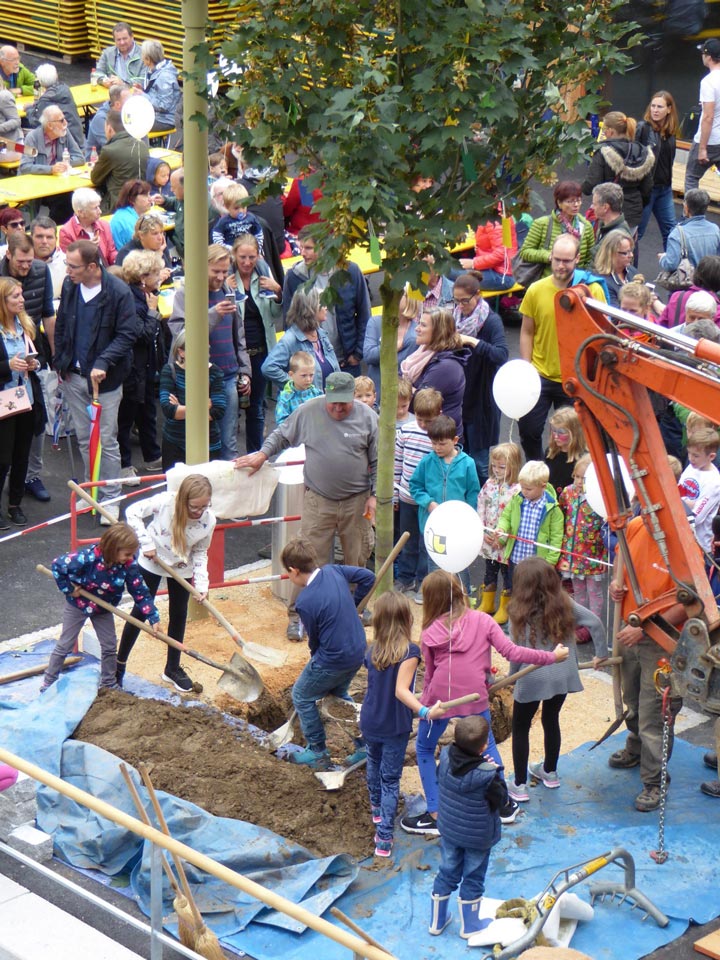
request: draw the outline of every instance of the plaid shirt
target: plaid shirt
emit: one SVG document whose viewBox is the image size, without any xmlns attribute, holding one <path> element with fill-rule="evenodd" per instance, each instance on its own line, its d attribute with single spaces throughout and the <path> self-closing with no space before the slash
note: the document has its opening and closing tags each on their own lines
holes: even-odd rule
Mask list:
<svg viewBox="0 0 720 960">
<path fill-rule="evenodd" d="M 534 543 L 537 537 L 545 505 L 544 497 L 540 497 L 536 500 L 531 501 L 524 497 L 522 498 L 520 523 L 517 533 L 517 539 L 510 558 L 511 563 L 516 564 L 525 558 L 536 555 L 536 547 Z M 531 543 L 522 542 L 523 540 L 534 541 Z"/>
</svg>

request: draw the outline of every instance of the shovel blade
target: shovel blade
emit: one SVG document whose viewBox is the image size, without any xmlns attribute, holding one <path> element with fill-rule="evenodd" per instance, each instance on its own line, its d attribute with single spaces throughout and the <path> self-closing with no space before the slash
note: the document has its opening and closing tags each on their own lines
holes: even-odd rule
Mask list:
<svg viewBox="0 0 720 960">
<path fill-rule="evenodd" d="M 217 687 L 232 698 L 242 702 L 251 702 L 257 700 L 265 687 L 259 674 L 243 657 L 236 653 L 232 657 L 229 663 L 225 664 L 223 672 L 217 683 Z"/>
<path fill-rule="evenodd" d="M 282 651 L 273 649 L 257 643 L 249 641 L 242 641 L 242 648 L 244 655 L 257 662 L 271 666 L 278 667 L 283 666 L 287 661 L 287 654 Z"/>
<path fill-rule="evenodd" d="M 315 777 L 318 778 L 326 790 L 333 791 L 341 789 L 344 785 L 345 780 L 348 775 L 360 767 L 366 764 L 367 758 L 365 757 L 343 770 L 338 771 L 320 772 L 315 772 Z"/>
<path fill-rule="evenodd" d="M 628 711 L 626 709 L 622 714 L 622 715 L 614 720 L 605 732 L 589 749 L 592 750 L 599 746 L 613 734 L 625 721 L 628 715 Z"/>
</svg>

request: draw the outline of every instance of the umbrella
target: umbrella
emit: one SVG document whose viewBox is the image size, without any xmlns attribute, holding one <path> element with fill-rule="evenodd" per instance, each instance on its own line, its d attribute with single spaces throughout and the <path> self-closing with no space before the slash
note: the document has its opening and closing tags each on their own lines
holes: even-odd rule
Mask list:
<svg viewBox="0 0 720 960">
<path fill-rule="evenodd" d="M 91 425 L 89 444 L 89 478 L 93 483 L 100 480 L 100 467 L 102 454 L 101 431 L 101 419 L 102 407 L 98 399 L 99 384 L 93 380 L 93 398 L 91 404 L 87 407 Z M 99 491 L 94 486 L 91 490 L 91 494 L 95 500 Z"/>
</svg>

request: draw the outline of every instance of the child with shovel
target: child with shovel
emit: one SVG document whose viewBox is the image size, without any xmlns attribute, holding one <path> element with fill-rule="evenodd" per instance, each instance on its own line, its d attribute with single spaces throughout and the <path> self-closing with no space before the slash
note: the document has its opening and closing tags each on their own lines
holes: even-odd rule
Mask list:
<svg viewBox="0 0 720 960">
<path fill-rule="evenodd" d="M 164 492 L 150 498 L 135 502 L 126 508 L 126 521 L 137 533 L 141 550 L 139 565 L 151 596 L 155 597 L 165 571 L 154 562 L 156 557 L 170 566 L 186 579 L 193 577 L 196 590 L 205 598 L 209 587 L 207 553 L 217 520 L 210 508 L 212 489 L 209 479 L 199 474 L 189 474 L 182 481 L 176 493 Z M 168 576 L 169 617 L 168 634 L 179 642 L 183 642 L 187 617 L 189 594 L 178 582 Z M 166 665 L 161 677 L 183 693 L 193 690 L 193 682 L 180 665 L 180 651 L 168 645 Z M 127 660 L 139 634 L 138 628 L 130 624 L 125 624 L 118 651 L 117 682 L 122 686 Z M 136 607 L 131 614 L 139 620 L 146 619 L 141 608 Z"/>
<path fill-rule="evenodd" d="M 116 606 L 120 603 L 126 586 L 142 616 L 155 628 L 159 623 L 160 617 L 135 559 L 139 544 L 136 534 L 127 524 L 117 523 L 105 532 L 99 543 L 56 558 L 51 565 L 58 587 L 66 596 L 61 635 L 51 655 L 40 690 L 41 694 L 57 680 L 66 656 L 74 647 L 80 630 L 86 619 L 90 619 L 101 647 L 101 687 L 117 688 L 116 671 L 116 638 L 113 615 L 80 595 L 78 587 Z"/>
<path fill-rule="evenodd" d="M 316 702 L 329 695 L 348 700 L 349 685 L 363 661 L 366 649 L 365 631 L 356 608 L 374 585 L 374 574 L 365 568 L 330 564 L 320 567 L 316 553 L 310 542 L 300 537 L 288 542 L 282 552 L 282 565 L 287 570 L 290 582 L 302 589 L 296 601 L 296 608 L 309 639 L 311 658 L 292 688 L 292 698 L 307 744 L 307 748 L 290 756 L 292 762 L 319 768 L 328 764 L 330 756 L 326 746 L 325 730 Z M 356 584 L 355 595 L 351 593 L 350 584 Z"/>
</svg>

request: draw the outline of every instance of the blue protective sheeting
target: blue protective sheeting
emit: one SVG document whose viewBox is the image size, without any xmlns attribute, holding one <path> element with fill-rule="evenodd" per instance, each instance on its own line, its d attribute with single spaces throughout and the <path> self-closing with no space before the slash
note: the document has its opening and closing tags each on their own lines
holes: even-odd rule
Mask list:
<svg viewBox="0 0 720 960">
<path fill-rule="evenodd" d="M 539 892 L 556 872 L 622 845 L 635 857 L 637 887 L 672 919 L 664 930 L 626 906 L 597 902 L 595 920 L 579 926 L 571 945 L 598 960 L 635 960 L 682 934 L 691 918 L 702 924 L 718 915 L 717 883 L 720 845 L 720 802 L 699 793 L 698 783 L 712 774 L 702 766 L 702 750 L 676 739 L 666 819 L 666 844 L 670 859 L 660 867 L 648 855 L 658 842 L 658 813 L 637 813 L 632 803 L 640 788 L 639 770 L 610 770 L 607 756 L 625 742 L 620 734 L 590 753 L 586 744 L 560 759 L 561 789 L 534 788 L 516 824 L 506 827 L 491 859 L 486 891 L 491 898 L 529 897 Z M 313 861 L 305 850 L 253 825 L 209 816 L 194 805 L 160 793 L 162 806 L 176 837 L 319 914 L 334 902 L 401 960 L 452 956 L 467 949 L 457 935 L 458 920 L 439 938 L 427 934 L 430 890 L 439 861 L 439 842 L 397 832 L 393 860 L 365 864 L 360 872 L 346 856 Z M 77 667 L 39 700 L 39 678 L 11 685 L 0 707 L 0 744 L 49 769 L 61 769 L 61 776 L 134 815 L 134 810 L 117 770 L 117 759 L 97 748 L 65 740 L 92 701 L 97 685 L 97 664 Z M 207 878 L 190 867 L 190 880 L 209 926 L 223 939 L 223 945 L 264 960 L 281 956 L 286 960 L 347 960 L 347 950 L 308 929 L 301 933 L 297 925 L 222 884 L 197 882 Z M 56 844 L 71 861 L 83 866 L 102 864 L 105 871 L 131 870 L 133 892 L 147 911 L 149 849 L 109 823 L 40 790 L 41 826 L 57 826 Z M 622 869 L 611 865 L 594 876 L 591 882 L 621 881 Z M 0 676 L 28 665 L 0 657 Z M 588 901 L 590 882 L 583 882 L 573 891 Z M 172 895 L 166 888 L 166 907 L 171 910 Z M 368 814 L 368 838 L 373 828 Z"/>
</svg>

